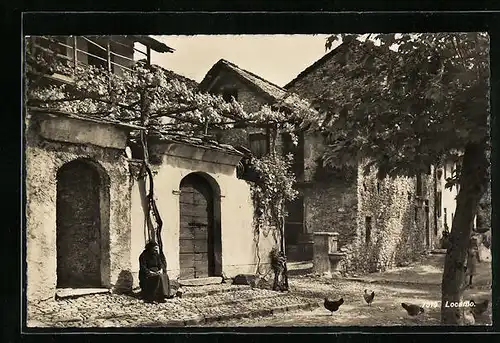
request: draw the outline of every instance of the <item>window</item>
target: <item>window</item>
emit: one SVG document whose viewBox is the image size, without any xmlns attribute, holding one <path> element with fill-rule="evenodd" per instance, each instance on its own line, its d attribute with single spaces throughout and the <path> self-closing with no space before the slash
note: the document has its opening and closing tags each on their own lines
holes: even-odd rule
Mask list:
<svg viewBox="0 0 500 343">
<path fill-rule="evenodd" d="M 443 209 L 444 213 L 444 222 L 445 228 L 448 224 L 447 219 L 447 208 L 445 208 Z"/>
<path fill-rule="evenodd" d="M 249 139 L 250 149 L 253 155 L 258 158 L 262 157 L 268 153 L 269 144 L 269 140 L 267 135 L 263 133 L 254 133 L 256 134 L 251 134 L 249 135 Z"/>
<path fill-rule="evenodd" d="M 236 87 L 225 87 L 222 91 L 222 96 L 225 102 L 231 102 L 233 98 L 236 100 L 238 100 L 238 91 Z"/>
<path fill-rule="evenodd" d="M 366 216 L 368 217 L 365 217 L 365 242 L 367 246 L 371 241 L 372 223 L 372 219 L 370 216 Z"/>
<path fill-rule="evenodd" d="M 441 168 L 436 171 L 436 176 L 439 181 L 442 177 L 443 175 L 443 170 Z"/>
<path fill-rule="evenodd" d="M 427 173 L 428 175 L 432 175 L 432 166 L 429 164 L 427 167 Z"/>
<path fill-rule="evenodd" d="M 448 170 L 447 165 L 447 163 L 444 163 L 443 170 L 444 168 L 444 177 L 445 181 L 447 177 L 447 168 Z"/>
</svg>

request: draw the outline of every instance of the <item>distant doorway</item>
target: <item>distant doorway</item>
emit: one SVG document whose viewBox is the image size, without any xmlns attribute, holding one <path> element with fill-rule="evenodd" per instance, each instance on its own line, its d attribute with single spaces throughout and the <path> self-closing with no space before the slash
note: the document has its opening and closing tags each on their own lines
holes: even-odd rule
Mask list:
<svg viewBox="0 0 500 343">
<path fill-rule="evenodd" d="M 430 212 L 429 203 L 426 199 L 424 208 L 425 212 L 425 224 L 426 240 L 426 244 L 429 249 L 431 247 L 431 243 L 430 220 Z"/>
<path fill-rule="evenodd" d="M 300 195 L 297 199 L 286 204 L 286 210 L 289 214 L 285 219 L 285 225 L 284 229 L 285 239 L 285 250 L 287 256 L 290 261 L 300 261 L 304 260 L 304 253 L 302 250 L 301 239 L 304 234 L 304 197 Z"/>
</svg>

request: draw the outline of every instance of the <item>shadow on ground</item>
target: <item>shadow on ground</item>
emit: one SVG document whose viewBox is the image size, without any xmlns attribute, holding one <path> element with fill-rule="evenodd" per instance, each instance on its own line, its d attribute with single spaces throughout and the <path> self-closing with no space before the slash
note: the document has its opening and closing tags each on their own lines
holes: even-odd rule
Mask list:
<svg viewBox="0 0 500 343">
<path fill-rule="evenodd" d="M 324 296 L 336 300 L 342 297 L 345 302 L 338 311 L 332 314 L 322 306 L 312 311 L 301 311 L 278 313 L 271 317 L 233 320 L 211 324 L 206 326 L 423 326 L 440 325 L 441 309 L 440 310 L 442 272 L 444 263 L 444 255 L 430 255 L 421 263 L 380 273 L 374 273 L 359 277 L 358 281 L 307 276 L 290 277 L 291 294 L 313 298 L 322 303 Z M 464 291 L 464 300 L 474 299 L 478 301 L 489 299 L 491 304 L 491 262 L 479 263 L 477 268 L 478 274 L 475 279 L 476 287 Z M 406 312 L 401 306 L 402 302 L 410 303 L 424 307 L 424 313 L 416 318 L 408 316 Z M 476 318 L 476 325 L 491 325 L 491 305 L 483 316 Z M 376 294 L 372 306 L 368 306 L 364 301 L 363 294 L 365 289 Z"/>
<path fill-rule="evenodd" d="M 382 281 L 387 282 L 394 281 L 398 282 L 419 283 L 435 284 L 440 285 L 442 280 L 442 276 L 445 256 L 444 254 L 429 255 L 423 262 L 406 267 L 397 268 L 381 273 L 369 273 L 362 278 L 374 281 Z M 477 274 L 474 278 L 474 283 L 481 286 L 491 286 L 492 275 L 491 274 L 491 262 L 485 262 L 477 263 Z"/>
</svg>

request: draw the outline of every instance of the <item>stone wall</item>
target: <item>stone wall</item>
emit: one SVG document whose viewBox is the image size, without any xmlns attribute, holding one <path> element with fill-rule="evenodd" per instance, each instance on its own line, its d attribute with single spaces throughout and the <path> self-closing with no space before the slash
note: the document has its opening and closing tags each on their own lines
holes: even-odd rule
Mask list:
<svg viewBox="0 0 500 343">
<path fill-rule="evenodd" d="M 111 145 L 125 147 L 125 139 L 121 140 L 120 129 L 114 126 L 94 123 L 94 127 L 89 129 L 89 123 L 72 119 L 65 119 L 61 126 L 48 123 L 40 125 L 41 120 L 27 119 L 25 160 L 26 164 L 26 233 L 27 293 L 28 301 L 40 300 L 54 296 L 57 282 L 57 252 L 56 245 L 57 215 L 56 210 L 57 188 L 57 172 L 66 163 L 79 159 L 84 159 L 93 165 L 99 174 L 102 182 L 102 193 L 106 194 L 109 200 L 109 213 L 101 212 L 102 226 L 101 234 L 105 243 L 101 248 L 101 283 L 103 287 L 114 288 L 123 276 L 129 272 L 131 267 L 129 255 L 130 249 L 130 196 L 128 166 L 123 149 L 105 147 Z M 50 141 L 40 136 L 41 126 L 55 131 L 46 130 L 43 136 L 64 137 L 56 131 L 62 127 L 73 132 L 73 142 L 78 137 L 80 144 L 61 141 Z M 113 131 L 116 140 L 110 143 L 99 138 L 102 131 L 104 125 L 106 131 Z M 89 140 L 95 144 L 83 144 Z"/>
<path fill-rule="evenodd" d="M 356 257 L 354 263 L 357 270 L 370 272 L 384 270 L 394 267 L 400 262 L 412 259 L 421 252 L 421 240 L 416 229 L 414 218 L 414 204 L 415 179 L 400 177 L 379 180 L 376 176 L 376 170 L 365 176 L 361 166 L 358 173 L 359 182 L 357 191 L 359 200 L 358 215 L 358 230 L 360 234 L 358 244 Z M 367 238 L 367 220 L 371 220 L 371 237 Z"/>
<path fill-rule="evenodd" d="M 356 234 L 356 218 L 357 206 L 356 189 L 355 184 L 348 184 L 341 181 L 335 182 L 315 182 L 303 191 L 305 198 L 305 220 L 306 230 L 308 233 L 319 232 L 339 232 L 339 248 L 352 242 Z"/>
<path fill-rule="evenodd" d="M 318 164 L 318 160 L 322 157 L 324 146 L 323 139 L 320 135 L 308 133 L 304 135 L 304 181 L 309 182 L 313 181 L 316 174 Z"/>
<path fill-rule="evenodd" d="M 238 102 L 243 108 L 248 113 L 259 111 L 263 105 L 268 103 L 268 100 L 267 100 L 248 85 L 242 81 L 232 73 L 222 69 L 210 91 L 213 93 L 218 94 L 225 87 L 235 87 L 238 91 Z M 236 146 L 240 145 L 249 148 L 249 134 L 254 133 L 264 133 L 265 129 L 251 128 L 234 128 L 234 129 L 222 131 L 218 130 L 215 130 L 211 133 L 215 134 L 220 142 L 231 145 Z"/>
<path fill-rule="evenodd" d="M 221 70 L 214 84 L 211 88 L 210 92 L 218 94 L 225 87 L 235 87 L 238 91 L 238 97 L 237 101 L 242 106 L 245 111 L 250 113 L 258 111 L 265 104 L 269 103 L 269 100 L 264 98 L 263 96 L 257 93 L 255 89 L 251 88 L 248 84 L 244 82 L 236 76 L 231 72 L 225 70 Z"/>
</svg>

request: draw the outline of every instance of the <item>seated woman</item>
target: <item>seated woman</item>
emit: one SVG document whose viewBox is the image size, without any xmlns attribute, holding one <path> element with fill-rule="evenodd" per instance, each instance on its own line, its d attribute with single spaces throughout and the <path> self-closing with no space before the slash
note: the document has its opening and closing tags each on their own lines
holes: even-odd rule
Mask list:
<svg viewBox="0 0 500 343">
<path fill-rule="evenodd" d="M 170 298 L 170 284 L 168 276 L 166 272 L 166 261 L 164 256 L 160 252 L 159 246 L 154 242 L 149 242 L 146 246 L 144 251 L 140 254 L 139 261 L 140 266 L 139 275 L 139 282 L 143 298 L 147 302 L 165 302 L 165 298 Z"/>
</svg>

